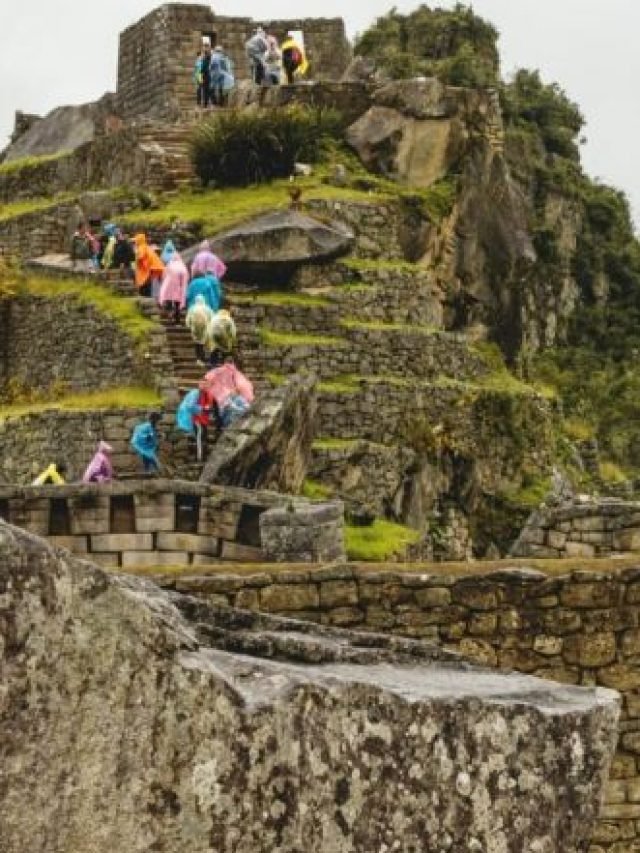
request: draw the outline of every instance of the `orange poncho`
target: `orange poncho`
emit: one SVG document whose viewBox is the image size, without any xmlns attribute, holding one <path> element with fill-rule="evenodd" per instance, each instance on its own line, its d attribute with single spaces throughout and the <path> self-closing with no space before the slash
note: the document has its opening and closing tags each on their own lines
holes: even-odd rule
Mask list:
<svg viewBox="0 0 640 853">
<path fill-rule="evenodd" d="M 135 281 L 136 287 L 141 287 L 147 283 L 151 277 L 159 277 L 163 274 L 164 266 L 158 255 L 148 244 L 145 234 L 140 233 L 134 236 L 134 241 L 136 249 Z"/>
</svg>

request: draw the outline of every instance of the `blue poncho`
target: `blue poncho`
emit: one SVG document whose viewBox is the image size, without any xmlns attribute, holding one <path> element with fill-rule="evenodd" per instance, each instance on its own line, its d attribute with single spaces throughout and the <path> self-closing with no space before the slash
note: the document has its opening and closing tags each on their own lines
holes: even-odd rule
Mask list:
<svg viewBox="0 0 640 853">
<path fill-rule="evenodd" d="M 195 430 L 193 422 L 193 417 L 202 412 L 202 408 L 198 405 L 199 389 L 193 389 L 186 394 L 179 406 L 176 413 L 176 425 L 178 429 L 187 433 L 194 434 Z"/>
<path fill-rule="evenodd" d="M 159 465 L 159 461 L 157 456 L 158 444 L 158 437 L 153 425 L 149 422 L 143 422 L 135 427 L 131 440 L 131 445 L 135 452 L 140 456 L 148 459 Z"/>
<path fill-rule="evenodd" d="M 186 298 L 186 303 L 187 309 L 191 308 L 194 303 L 198 295 L 202 295 L 206 304 L 212 311 L 217 312 L 220 307 L 222 299 L 222 288 L 219 280 L 213 275 L 208 274 L 206 275 L 197 277 L 192 280 L 187 289 Z"/>
</svg>

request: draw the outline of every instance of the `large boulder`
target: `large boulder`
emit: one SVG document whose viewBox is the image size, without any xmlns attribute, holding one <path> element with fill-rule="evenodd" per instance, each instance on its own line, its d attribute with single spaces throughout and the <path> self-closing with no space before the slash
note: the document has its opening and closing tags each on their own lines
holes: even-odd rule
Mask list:
<svg viewBox="0 0 640 853">
<path fill-rule="evenodd" d="M 416 118 L 392 107 L 375 105 L 348 128 L 346 134 L 347 143 L 354 149 L 365 166 L 371 171 L 417 188 L 428 187 L 447 173 L 451 160 L 452 124 L 450 120 L 442 118 Z"/>
<path fill-rule="evenodd" d="M 266 214 L 247 221 L 210 239 L 213 250 L 224 259 L 228 267 L 228 278 L 239 280 L 281 284 L 288 281 L 299 267 L 306 264 L 319 264 L 349 252 L 354 242 L 354 234 L 345 226 L 336 222 L 327 223 L 303 214 L 295 210 L 286 210 Z M 182 254 L 189 263 L 198 251 L 197 245 Z"/>
<path fill-rule="evenodd" d="M 309 624 L 213 606 L 161 590 L 148 580 L 111 575 L 0 521 L 0 821 L 3 853 L 97 853 L 163 851 L 167 853 L 322 853 L 367 853 L 381 850 L 570 853 L 586 850 L 591 827 L 597 814 L 614 745 L 618 712 L 617 694 L 600 688 L 564 686 L 521 675 L 492 672 L 462 664 L 447 654 L 414 641 L 331 630 Z"/>
<path fill-rule="evenodd" d="M 315 378 L 311 376 L 295 376 L 282 386 L 261 394 L 246 416 L 224 431 L 211 452 L 199 480 L 205 483 L 267 489 L 294 494 L 300 491 L 310 462 L 312 441 L 314 437 L 316 408 Z"/>
<path fill-rule="evenodd" d="M 84 144 L 93 141 L 97 134 L 101 133 L 110 120 L 115 120 L 116 116 L 115 96 L 107 94 L 98 101 L 75 106 L 64 106 L 55 108 L 43 118 L 31 117 L 26 123 L 20 113 L 16 118 L 16 128 L 10 144 L 3 153 L 3 160 L 10 161 L 30 157 L 72 151 Z"/>
</svg>

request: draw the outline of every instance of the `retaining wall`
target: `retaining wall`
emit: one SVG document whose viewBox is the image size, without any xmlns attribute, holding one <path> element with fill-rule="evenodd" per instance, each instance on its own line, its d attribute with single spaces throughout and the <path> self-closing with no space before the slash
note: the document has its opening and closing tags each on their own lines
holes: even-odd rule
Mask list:
<svg viewBox="0 0 640 853">
<path fill-rule="evenodd" d="M 369 566 L 346 565 L 315 571 L 289 569 L 283 573 L 264 565 L 253 577 L 231 573 L 163 580 L 163 585 L 219 603 L 300 618 L 319 623 L 422 638 L 487 665 L 516 670 L 565 683 L 602 685 L 620 690 L 624 699 L 618 747 L 600 819 L 594 831 L 591 853 L 630 853 L 640 847 L 640 567 L 608 572 L 574 571 L 553 578 L 531 569 L 514 568 L 485 575 L 480 572 L 466 576 L 422 574 L 420 570 L 396 571 Z"/>
</svg>

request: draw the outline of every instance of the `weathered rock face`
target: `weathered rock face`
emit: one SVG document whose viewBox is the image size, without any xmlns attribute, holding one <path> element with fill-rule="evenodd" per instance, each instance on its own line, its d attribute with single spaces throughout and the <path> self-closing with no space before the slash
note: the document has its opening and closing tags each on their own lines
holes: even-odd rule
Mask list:
<svg viewBox="0 0 640 853">
<path fill-rule="evenodd" d="M 601 689 L 564 687 L 528 677 L 471 668 L 434 649 L 410 641 L 332 631 L 286 620 L 209 606 L 181 596 L 170 597 L 148 581 L 114 576 L 45 545 L 42 541 L 0 523 L 0 657 L 3 675 L 0 705 L 0 820 L 3 852 L 94 853 L 165 851 L 169 853 L 296 852 L 362 853 L 382 849 L 575 853 L 584 849 L 598 806 L 614 743 L 618 709 L 615 693 Z"/>
<path fill-rule="evenodd" d="M 300 491 L 310 461 L 312 440 L 314 436 L 316 408 L 315 379 L 310 376 L 296 376 L 285 385 L 263 394 L 256 401 L 248 415 L 224 431 L 212 450 L 200 478 L 201 482 L 208 483 L 270 489 L 294 494 Z"/>
<path fill-rule="evenodd" d="M 293 210 L 280 211 L 255 218 L 233 229 L 218 235 L 210 241 L 214 252 L 224 258 L 229 270 L 228 274 L 230 278 L 261 283 L 283 283 L 290 279 L 297 268 L 304 264 L 318 264 L 349 252 L 354 240 L 354 234 L 345 226 L 335 223 L 328 224 Z M 197 246 L 183 253 L 185 260 L 190 263 L 198 250 Z"/>
<path fill-rule="evenodd" d="M 4 158 L 9 161 L 31 156 L 36 156 L 74 150 L 84 144 L 93 141 L 97 133 L 101 132 L 109 118 L 116 115 L 115 96 L 106 95 L 98 101 L 82 105 L 58 107 L 42 118 L 18 124 L 11 143 L 4 152 Z"/>
</svg>

